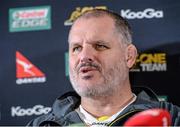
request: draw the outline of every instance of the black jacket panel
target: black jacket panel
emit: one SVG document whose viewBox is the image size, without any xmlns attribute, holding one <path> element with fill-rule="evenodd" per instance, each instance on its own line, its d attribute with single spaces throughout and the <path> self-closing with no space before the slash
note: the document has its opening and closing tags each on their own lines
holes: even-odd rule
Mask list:
<svg viewBox="0 0 180 127">
<path fill-rule="evenodd" d="M 62 96 L 56 100 L 52 107 L 52 111 L 49 113 L 45 115 L 39 117 L 31 121 L 28 125 L 29 126 L 66 126 L 74 124 L 79 125 L 84 125 L 83 121 L 81 119 L 78 114 L 75 110 L 79 107 L 81 99 L 80 98 L 75 92 L 71 92 Z M 141 111 L 154 108 L 161 108 L 165 109 L 169 111 L 172 117 L 172 126 L 180 126 L 180 108 L 170 103 L 166 102 L 162 102 L 158 101 L 156 94 L 154 92 L 147 88 L 141 88 L 137 87 L 139 88 L 134 88 L 133 91 L 137 96 L 137 98 L 135 102 L 130 105 L 122 112 L 119 115 L 114 121 L 109 124 L 109 126 L 122 126 L 127 119 L 133 115 Z"/>
</svg>

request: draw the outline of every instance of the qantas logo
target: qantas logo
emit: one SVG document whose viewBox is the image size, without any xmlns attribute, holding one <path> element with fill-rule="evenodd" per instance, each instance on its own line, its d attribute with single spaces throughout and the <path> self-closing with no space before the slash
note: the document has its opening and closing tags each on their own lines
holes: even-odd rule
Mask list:
<svg viewBox="0 0 180 127">
<path fill-rule="evenodd" d="M 24 56 L 18 51 L 16 53 L 16 76 L 17 78 L 16 83 L 19 84 L 35 83 L 42 83 L 46 81 L 46 79 L 45 74 L 34 65 Z"/>
</svg>

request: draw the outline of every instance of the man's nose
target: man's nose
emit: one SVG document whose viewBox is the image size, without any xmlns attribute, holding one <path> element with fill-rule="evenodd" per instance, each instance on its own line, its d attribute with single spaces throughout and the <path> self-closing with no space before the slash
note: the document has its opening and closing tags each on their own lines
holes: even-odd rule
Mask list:
<svg viewBox="0 0 180 127">
<path fill-rule="evenodd" d="M 80 55 L 80 62 L 93 62 L 94 60 L 94 52 L 92 48 L 90 47 L 84 47 Z"/>
</svg>

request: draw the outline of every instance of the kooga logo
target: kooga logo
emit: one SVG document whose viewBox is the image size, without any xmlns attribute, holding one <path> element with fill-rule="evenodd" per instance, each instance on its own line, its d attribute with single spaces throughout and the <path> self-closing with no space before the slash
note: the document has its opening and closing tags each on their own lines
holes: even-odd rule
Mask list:
<svg viewBox="0 0 180 127">
<path fill-rule="evenodd" d="M 143 11 L 139 11 L 135 12 L 136 11 L 132 11 L 129 9 L 125 10 L 121 10 L 121 16 L 127 19 L 141 19 L 145 18 L 149 19 L 154 18 L 163 18 L 164 16 L 164 14 L 162 10 L 156 10 L 152 8 L 148 8 Z"/>
<path fill-rule="evenodd" d="M 24 116 L 39 115 L 46 114 L 51 111 L 51 108 L 49 107 L 45 107 L 42 105 L 36 105 L 32 108 L 30 108 L 24 109 L 20 107 L 22 106 L 12 107 L 11 108 L 11 115 L 12 117 L 19 116 Z"/>
</svg>

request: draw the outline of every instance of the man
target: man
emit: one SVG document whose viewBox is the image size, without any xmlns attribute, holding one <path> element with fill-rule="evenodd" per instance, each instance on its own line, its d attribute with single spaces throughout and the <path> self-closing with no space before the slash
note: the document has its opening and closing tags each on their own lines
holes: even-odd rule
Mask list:
<svg viewBox="0 0 180 127">
<path fill-rule="evenodd" d="M 69 35 L 69 71 L 71 83 L 77 94 L 72 92 L 64 95 L 55 101 L 52 112 L 46 115 L 40 117 L 30 122 L 29 125 L 39 126 L 50 125 L 55 125 L 66 126 L 75 124 L 91 126 L 101 125 L 102 126 L 122 126 L 127 119 L 134 114 L 141 111 L 153 108 L 163 108 L 167 109 L 171 112 L 173 125 L 180 125 L 180 108 L 166 102 L 159 102 L 153 92 L 147 89 L 139 91 L 139 88 L 131 90 L 131 85 L 129 79 L 129 70 L 134 64 L 136 59 L 137 53 L 136 47 L 132 43 L 131 30 L 126 20 L 125 20 L 120 16 L 112 12 L 106 10 L 102 10 L 94 9 L 96 10 L 89 11 L 85 13 L 76 20 L 71 28 Z"/>
</svg>

